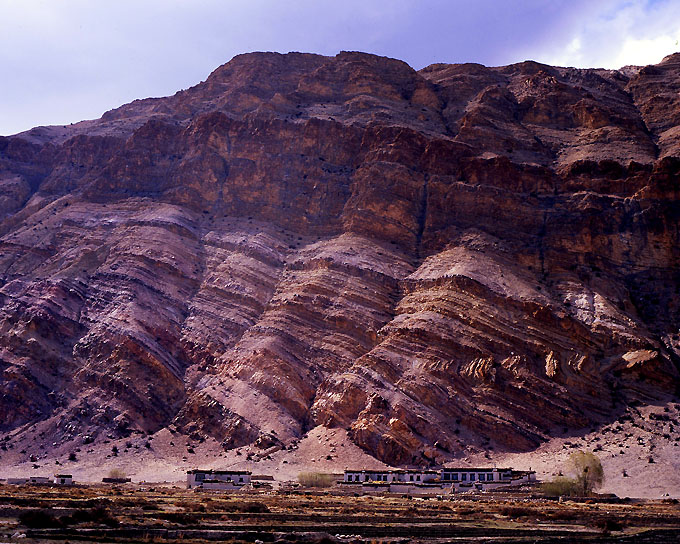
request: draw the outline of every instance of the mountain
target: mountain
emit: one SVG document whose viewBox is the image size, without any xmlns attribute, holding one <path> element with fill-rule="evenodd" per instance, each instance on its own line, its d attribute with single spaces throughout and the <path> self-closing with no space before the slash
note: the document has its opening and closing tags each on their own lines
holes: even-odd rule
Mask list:
<svg viewBox="0 0 680 544">
<path fill-rule="evenodd" d="M 416 71 L 401 61 L 355 52 L 335 55 L 255 53 L 237 56 L 196 86 L 169 97 L 138 100 L 91 120 L 64 127 L 41 127 L 0 140 L 0 427 L 6 441 L 47 441 L 56 452 L 82 444 L 167 429 L 199 439 L 214 438 L 226 449 L 247 445 L 288 447 L 314 426 L 345 428 L 354 443 L 383 462 L 397 465 L 441 462 L 470 450 L 529 451 L 553 436 L 610 424 L 632 407 L 678 398 L 680 358 L 680 54 L 671 55 L 657 65 L 616 70 L 562 68 L 527 62 L 497 68 L 471 64 L 438 64 Z"/>
</svg>

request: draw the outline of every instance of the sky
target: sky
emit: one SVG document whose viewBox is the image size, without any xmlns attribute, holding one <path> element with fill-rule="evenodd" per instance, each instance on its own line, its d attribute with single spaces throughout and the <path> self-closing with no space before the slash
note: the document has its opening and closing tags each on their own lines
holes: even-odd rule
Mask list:
<svg viewBox="0 0 680 544">
<path fill-rule="evenodd" d="M 10 135 L 39 125 L 64 124 L 99 117 L 106 111 L 137 98 L 168 95 L 204 80 L 210 72 L 237 54 L 253 51 L 301 51 L 332 55 L 344 50 L 359 50 L 404 60 L 417 70 L 435 62 L 453 63 L 472 62 L 498 66 L 530 59 L 553 65 L 612 68 L 659 63 L 664 56 L 680 50 L 680 0 L 110 0 L 0 0 L 0 135 Z"/>
</svg>

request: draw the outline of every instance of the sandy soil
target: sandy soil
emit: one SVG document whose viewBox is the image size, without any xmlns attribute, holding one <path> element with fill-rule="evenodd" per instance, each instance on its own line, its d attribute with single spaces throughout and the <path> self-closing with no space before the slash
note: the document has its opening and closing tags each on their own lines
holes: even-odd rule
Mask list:
<svg viewBox="0 0 680 544">
<path fill-rule="evenodd" d="M 58 472 L 71 473 L 78 482 L 98 482 L 113 469 L 120 470 L 135 481 L 160 482 L 184 482 L 187 470 L 194 468 L 207 468 L 251 470 L 255 474 L 271 475 L 279 482 L 295 480 L 300 472 L 341 472 L 347 468 L 380 468 L 386 466 L 361 450 L 349 440 L 345 430 L 317 427 L 287 449 L 275 451 L 246 447 L 224 452 L 216 441 L 208 440 L 200 443 L 165 429 L 149 437 L 136 437 L 84 445 L 76 451 L 77 461 L 68 461 L 68 454 L 55 455 L 43 454 L 34 462 L 28 460 L 30 453 L 17 443 L 0 457 L 0 478 L 34 475 L 50 475 Z M 680 443 L 674 422 L 680 415 L 680 404 L 670 403 L 663 405 L 642 407 L 629 411 L 630 419 L 624 418 L 600 429 L 577 436 L 557 437 L 529 453 L 479 453 L 452 459 L 450 465 L 465 466 L 500 466 L 536 470 L 538 479 L 550 479 L 561 471 L 568 473 L 568 456 L 578 449 L 595 451 L 601 460 L 605 471 L 605 483 L 601 491 L 629 497 L 660 498 L 666 496 L 680 498 Z M 118 450 L 117 456 L 112 453 L 114 445 Z"/>
<path fill-rule="evenodd" d="M 0 478 L 17 477 L 32 475 L 50 475 L 57 472 L 70 473 L 78 482 L 99 482 L 114 469 L 123 472 L 134 481 L 161 482 L 186 481 L 186 471 L 195 468 L 205 468 L 249 470 L 256 474 L 272 475 L 278 481 L 295 480 L 300 472 L 342 472 L 345 468 L 356 467 L 377 468 L 386 466 L 361 450 L 350 441 L 345 430 L 316 427 L 296 444 L 285 450 L 273 451 L 247 447 L 225 452 L 217 442 L 209 440 L 200 443 L 165 429 L 150 437 L 113 440 L 81 447 L 76 453 L 77 461 L 68 461 L 68 455 L 62 455 L 56 459 L 51 455 L 40 456 L 36 462 L 18 460 L 30 454 L 10 451 L 0 458 Z M 113 455 L 112 450 L 115 445 L 119 454 Z M 150 448 L 144 446 L 148 440 Z"/>
<path fill-rule="evenodd" d="M 605 474 L 605 482 L 600 492 L 613 493 L 621 497 L 660 498 L 667 496 L 680 499 L 680 452 L 679 425 L 674 424 L 680 413 L 680 404 L 670 403 L 654 406 L 647 406 L 629 410 L 632 420 L 616 422 L 595 431 L 576 436 L 556 438 L 530 453 L 510 453 L 494 455 L 490 461 L 500 466 L 509 466 L 514 468 L 536 470 L 538 479 L 549 480 L 561 471 L 568 475 L 568 459 L 570 454 L 579 449 L 595 452 L 601 460 Z M 468 457 L 468 462 L 472 465 L 490 463 L 482 454 Z"/>
</svg>

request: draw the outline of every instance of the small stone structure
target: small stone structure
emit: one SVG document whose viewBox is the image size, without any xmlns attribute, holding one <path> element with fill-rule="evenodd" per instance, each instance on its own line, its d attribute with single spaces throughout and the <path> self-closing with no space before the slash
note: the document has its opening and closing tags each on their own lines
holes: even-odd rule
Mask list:
<svg viewBox="0 0 680 544">
<path fill-rule="evenodd" d="M 73 480 L 72 475 L 66 474 L 56 474 L 52 477 L 42 476 L 35 476 L 11 478 L 6 479 L 6 483 L 10 485 L 21 485 L 25 484 L 42 485 L 73 485 Z"/>
<path fill-rule="evenodd" d="M 55 474 L 54 476 L 53 483 L 57 485 L 73 485 L 73 479 L 72 475 L 68 474 Z"/>
<path fill-rule="evenodd" d="M 252 473 L 248 471 L 220 470 L 211 470 L 195 469 L 187 472 L 187 489 L 194 489 L 217 490 L 240 490 L 250 485 Z"/>
<path fill-rule="evenodd" d="M 103 483 L 112 484 L 122 484 L 131 483 L 131 478 L 127 477 L 105 477 L 101 479 Z"/>
</svg>

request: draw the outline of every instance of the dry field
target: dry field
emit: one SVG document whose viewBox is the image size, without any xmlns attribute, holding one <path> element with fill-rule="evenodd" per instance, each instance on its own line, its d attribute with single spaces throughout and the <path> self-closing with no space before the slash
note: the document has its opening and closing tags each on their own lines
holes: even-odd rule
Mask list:
<svg viewBox="0 0 680 544">
<path fill-rule="evenodd" d="M 676 500 L 605 502 L 560 502 L 516 494 L 500 494 L 464 498 L 451 496 L 424 498 L 393 496 L 356 496 L 350 493 L 295 490 L 291 491 L 238 493 L 192 492 L 177 487 L 95 486 L 67 488 L 1 485 L 0 490 L 0 542 L 203 542 L 207 541 L 320 543 L 325 542 L 535 542 L 539 543 L 608 542 L 677 543 L 680 539 L 680 507 Z"/>
</svg>

